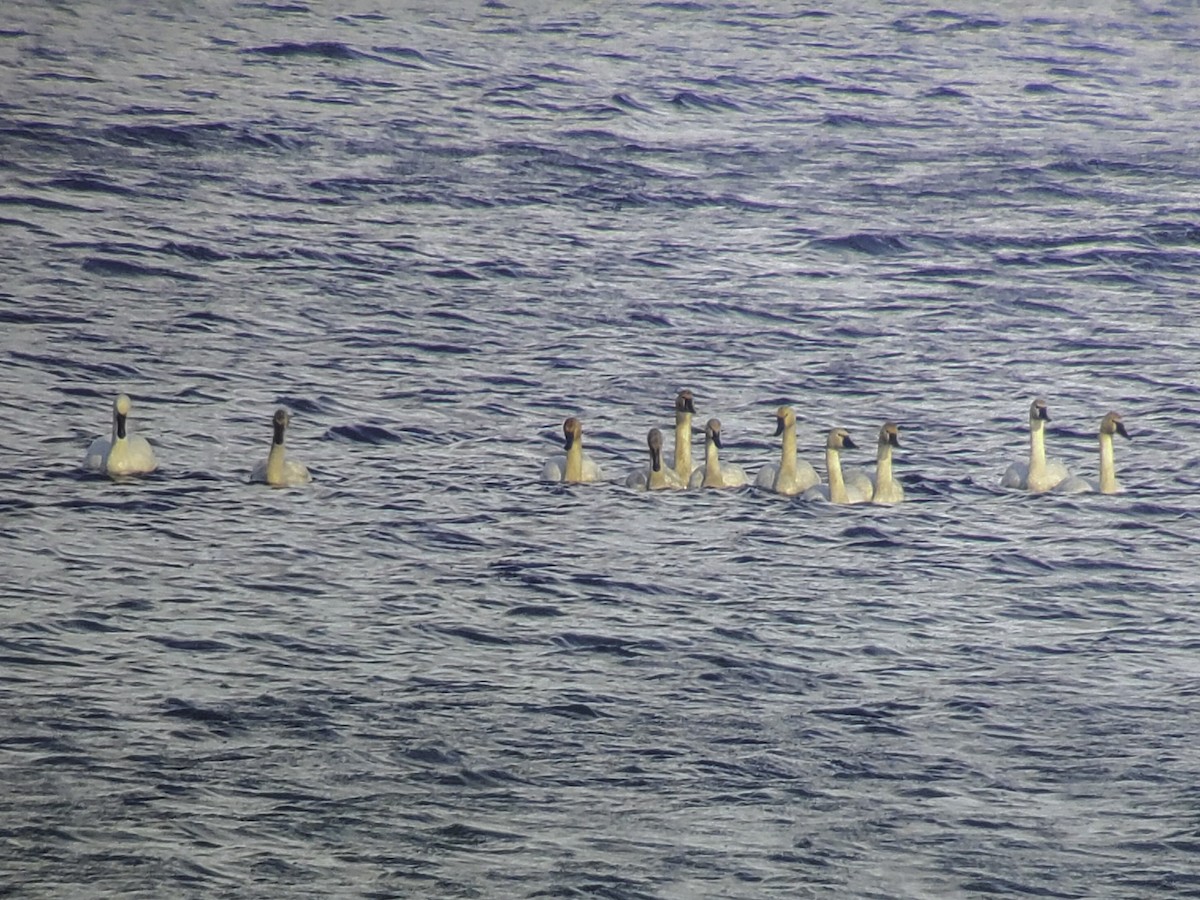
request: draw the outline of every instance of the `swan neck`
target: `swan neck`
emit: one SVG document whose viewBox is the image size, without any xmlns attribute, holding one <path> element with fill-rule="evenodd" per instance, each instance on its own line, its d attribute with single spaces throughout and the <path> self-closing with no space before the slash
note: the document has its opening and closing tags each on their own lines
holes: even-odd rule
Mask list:
<svg viewBox="0 0 1200 900">
<path fill-rule="evenodd" d="M 721 477 L 718 449 L 715 442 L 709 438 L 706 442 L 705 459 L 705 474 L 703 486 L 724 486 Z"/>
<path fill-rule="evenodd" d="M 1099 439 L 1100 451 L 1100 492 L 1105 493 L 1115 493 L 1118 489 L 1116 477 L 1113 441 L 1112 435 L 1106 434 L 1101 434 Z"/>
<path fill-rule="evenodd" d="M 1044 474 L 1046 466 L 1046 461 L 1044 437 L 1044 422 L 1040 420 L 1031 421 L 1030 440 L 1029 480 L 1032 481 Z"/>
<path fill-rule="evenodd" d="M 842 474 L 839 450 L 827 446 L 826 453 L 826 462 L 829 484 L 829 498 L 832 503 L 848 503 L 848 498 Z"/>
<path fill-rule="evenodd" d="M 692 414 L 685 411 L 676 411 L 675 441 L 675 472 L 686 482 L 691 474 L 691 440 Z"/>
<path fill-rule="evenodd" d="M 892 482 L 892 446 L 887 443 L 881 443 L 878 447 L 875 487 L 876 494 Z"/>
<path fill-rule="evenodd" d="M 273 425 L 273 446 L 282 446 L 284 442 L 284 437 L 286 426 L 281 422 L 275 422 Z"/>
<path fill-rule="evenodd" d="M 271 484 L 278 484 L 284 482 L 286 454 L 282 442 L 274 442 L 269 453 L 266 470 L 266 481 Z"/>
<path fill-rule="evenodd" d="M 113 444 L 118 440 L 124 440 L 127 436 L 127 416 L 119 412 L 114 411 L 113 432 Z"/>
<path fill-rule="evenodd" d="M 564 481 L 573 482 L 581 482 L 583 478 L 583 450 L 581 437 L 572 441 L 566 451 Z"/>
<path fill-rule="evenodd" d="M 795 424 L 785 427 L 782 438 L 780 473 L 794 476 L 797 468 L 797 449 Z"/>
</svg>

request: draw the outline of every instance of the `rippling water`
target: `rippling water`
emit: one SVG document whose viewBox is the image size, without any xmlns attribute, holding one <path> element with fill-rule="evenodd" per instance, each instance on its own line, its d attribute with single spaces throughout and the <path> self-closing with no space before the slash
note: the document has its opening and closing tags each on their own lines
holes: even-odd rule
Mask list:
<svg viewBox="0 0 1200 900">
<path fill-rule="evenodd" d="M 3 234 L 0 502 L 5 582 L 0 607 L 1 884 L 19 896 L 732 897 L 1195 896 L 1200 844 L 1196 425 L 1200 232 L 1200 16 L 1192 4 L 1016 5 L 997 15 L 899 2 L 840 7 L 660 2 L 525 8 L 518 4 L 345 5 L 340 16 L 302 4 L 61 4 L 11 9 L 0 35 L 0 224 Z M 897 468 L 910 500 L 899 508 L 828 508 L 753 491 L 637 495 L 619 483 L 684 386 L 725 426 L 725 456 L 753 472 L 775 457 L 774 407 L 796 405 L 802 454 L 816 462 L 826 428 L 847 425 L 868 449 L 884 418 L 903 425 Z M 1118 408 L 1133 436 L 1118 446 L 1122 496 L 1027 497 L 998 490 L 1002 469 L 1025 453 L 1027 404 L 1039 394 L 1050 401 L 1052 451 L 1092 474 L 1099 417 Z M 77 468 L 122 389 L 161 460 L 154 476 L 113 484 Z M 596 486 L 545 486 L 536 476 L 569 414 L 584 419 L 588 449 L 614 479 Z M 245 482 L 270 440 L 270 413 L 281 403 L 294 411 L 289 444 L 315 475 L 310 488 L 273 491 Z"/>
</svg>

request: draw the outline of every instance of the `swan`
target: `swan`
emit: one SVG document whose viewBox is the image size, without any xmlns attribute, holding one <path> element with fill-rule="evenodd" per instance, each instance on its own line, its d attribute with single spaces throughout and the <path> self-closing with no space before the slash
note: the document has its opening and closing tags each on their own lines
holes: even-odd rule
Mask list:
<svg viewBox="0 0 1200 900">
<path fill-rule="evenodd" d="M 574 483 L 599 481 L 601 477 L 600 468 L 583 452 L 582 441 L 583 428 L 580 420 L 575 417 L 569 417 L 563 422 L 564 445 L 565 453 L 550 457 L 543 466 L 542 479 L 548 481 Z"/>
<path fill-rule="evenodd" d="M 1008 467 L 1001 481 L 1003 487 L 1039 492 L 1050 490 L 1071 475 L 1059 459 L 1047 460 L 1045 455 L 1044 434 L 1045 425 L 1050 419 L 1046 401 L 1038 397 L 1031 405 L 1029 414 L 1030 428 L 1030 454 L 1028 463 L 1014 462 Z"/>
<path fill-rule="evenodd" d="M 1109 411 L 1101 421 L 1099 431 L 1099 481 L 1071 476 L 1056 486 L 1055 490 L 1066 493 L 1098 492 L 1108 494 L 1117 493 L 1122 490 L 1116 478 L 1115 470 L 1113 434 L 1119 434 L 1127 439 L 1131 438 L 1123 423 L 1122 417 L 1116 411 Z"/>
<path fill-rule="evenodd" d="M 692 390 L 684 389 L 677 395 L 675 403 L 675 448 L 673 454 L 667 458 L 667 463 L 676 473 L 683 484 L 687 484 L 694 469 L 692 459 L 691 446 L 692 416 L 696 413 Z"/>
<path fill-rule="evenodd" d="M 755 486 L 786 495 L 794 495 L 820 483 L 821 479 L 812 465 L 805 460 L 798 460 L 796 450 L 796 418 L 793 409 L 788 406 L 780 406 L 776 413 L 776 425 L 775 436 L 782 436 L 781 458 L 779 465 L 767 464 L 759 472 L 755 482 Z"/>
<path fill-rule="evenodd" d="M 131 409 L 131 399 L 122 392 L 116 398 L 113 405 L 113 422 L 111 440 L 100 436 L 92 442 L 85 456 L 83 464 L 86 469 L 114 476 L 132 475 L 153 472 L 158 466 L 151 445 L 144 437 L 130 433 L 127 419 Z"/>
<path fill-rule="evenodd" d="M 718 457 L 718 450 L 722 447 L 721 438 L 721 422 L 713 417 L 707 422 L 705 430 L 705 463 L 692 472 L 689 482 L 689 488 L 712 488 L 739 487 L 747 484 L 747 478 L 743 469 L 735 464 L 721 464 Z"/>
<path fill-rule="evenodd" d="M 845 448 L 857 449 L 857 445 L 853 442 L 849 433 L 845 428 L 836 427 L 830 430 L 827 437 L 825 454 L 828 477 L 828 483 L 815 485 L 804 493 L 803 498 L 807 500 L 826 500 L 839 504 L 862 503 L 871 501 L 871 488 L 866 489 L 857 481 L 849 484 L 844 480 L 840 460 L 840 451 Z"/>
<path fill-rule="evenodd" d="M 276 486 L 295 486 L 310 483 L 311 477 L 305 465 L 299 461 L 287 458 L 284 443 L 285 432 L 290 423 L 290 415 L 287 409 L 280 407 L 275 412 L 272 419 L 273 425 L 273 441 L 267 459 L 257 464 L 251 474 L 251 481 Z"/>
<path fill-rule="evenodd" d="M 647 436 L 647 445 L 649 449 L 650 462 L 647 468 L 634 470 L 626 479 L 627 486 L 644 490 L 678 489 L 686 486 L 674 470 L 665 466 L 662 457 L 663 436 L 659 429 L 651 428 Z"/>
<path fill-rule="evenodd" d="M 902 484 L 892 476 L 892 449 L 900 446 L 898 425 L 893 422 L 887 422 L 881 427 L 878 440 L 877 463 L 872 493 L 872 502 L 878 504 L 890 504 L 902 502 L 904 498 L 904 490 Z"/>
</svg>

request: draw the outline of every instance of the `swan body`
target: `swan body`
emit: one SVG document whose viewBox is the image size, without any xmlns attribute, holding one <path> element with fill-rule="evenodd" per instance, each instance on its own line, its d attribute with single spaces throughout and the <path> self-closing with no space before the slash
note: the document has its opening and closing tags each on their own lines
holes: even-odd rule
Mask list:
<svg viewBox="0 0 1200 900">
<path fill-rule="evenodd" d="M 858 449 L 848 431 L 841 427 L 831 429 L 827 436 L 825 457 L 829 483 L 816 485 L 806 490 L 803 496 L 805 500 L 826 500 L 836 504 L 852 504 L 870 502 L 872 493 L 870 487 L 865 487 L 858 481 L 847 483 L 843 476 L 840 460 L 841 449 Z"/>
<path fill-rule="evenodd" d="M 695 413 L 694 398 L 691 390 L 683 389 L 677 395 L 675 403 L 675 448 L 671 456 L 666 459 L 667 465 L 674 470 L 683 484 L 687 485 L 694 469 L 691 448 L 692 418 Z"/>
<path fill-rule="evenodd" d="M 1002 478 L 1001 486 L 1037 493 L 1048 491 L 1070 477 L 1070 473 L 1060 459 L 1046 459 L 1044 439 L 1045 425 L 1050 419 L 1046 402 L 1039 397 L 1031 404 L 1029 417 L 1030 425 L 1030 454 L 1028 463 L 1015 462 L 1010 465 Z"/>
<path fill-rule="evenodd" d="M 649 451 L 650 462 L 646 468 L 634 470 L 626 479 L 627 486 L 644 490 L 679 489 L 687 486 L 673 469 L 667 467 L 663 460 L 662 451 L 663 439 L 661 431 L 656 428 L 651 428 L 647 436 L 647 444 Z"/>
<path fill-rule="evenodd" d="M 880 429 L 878 441 L 877 462 L 871 500 L 877 504 L 893 504 L 904 501 L 904 490 L 902 484 L 892 476 L 892 449 L 900 446 L 898 425 L 893 422 L 887 422 Z"/>
<path fill-rule="evenodd" d="M 721 435 L 721 424 L 717 418 L 711 418 L 705 427 L 705 463 L 693 471 L 688 483 L 690 488 L 725 488 L 740 487 L 746 484 L 748 480 L 745 471 L 738 465 L 720 462 L 718 451 L 722 448 Z"/>
<path fill-rule="evenodd" d="M 560 454 L 550 457 L 543 466 L 542 479 L 546 481 L 573 483 L 595 482 L 601 479 L 599 466 L 584 453 L 582 443 L 582 424 L 577 417 L 569 417 L 564 421 L 563 428 L 565 454 Z"/>
<path fill-rule="evenodd" d="M 805 460 L 798 460 L 796 450 L 796 418 L 793 409 L 787 406 L 780 406 L 776 413 L 776 427 L 775 436 L 782 436 L 781 457 L 779 465 L 767 464 L 759 472 L 755 482 L 756 486 L 784 495 L 796 495 L 820 483 L 821 479 L 812 465 Z"/>
<path fill-rule="evenodd" d="M 1117 493 L 1123 490 L 1116 479 L 1114 456 L 1113 437 L 1116 433 L 1128 439 L 1130 438 L 1119 413 L 1111 411 L 1102 418 L 1099 430 L 1099 480 L 1086 479 L 1078 476 L 1072 476 L 1061 482 L 1055 487 L 1055 491 L 1073 494 L 1077 493 L 1096 492 L 1108 494 Z"/>
<path fill-rule="evenodd" d="M 157 463 L 152 447 L 144 437 L 130 433 L 128 418 L 131 408 L 131 399 L 124 393 L 117 395 L 113 405 L 113 422 L 111 440 L 99 436 L 90 445 L 83 462 L 84 468 L 93 471 L 106 473 L 110 476 L 123 476 L 149 473 L 156 469 Z"/>
<path fill-rule="evenodd" d="M 267 459 L 257 464 L 251 474 L 251 482 L 265 483 L 274 487 L 297 486 L 311 482 L 311 477 L 305 465 L 298 461 L 287 457 L 284 445 L 285 432 L 290 423 L 290 413 L 283 407 L 276 409 L 272 419 L 273 427 L 273 441 Z"/>
</svg>

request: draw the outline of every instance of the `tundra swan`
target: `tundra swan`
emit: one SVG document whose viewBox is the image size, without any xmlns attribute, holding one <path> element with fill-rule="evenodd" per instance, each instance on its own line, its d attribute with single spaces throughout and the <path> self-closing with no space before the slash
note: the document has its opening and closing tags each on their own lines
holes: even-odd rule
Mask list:
<svg viewBox="0 0 1200 900">
<path fill-rule="evenodd" d="M 131 433 L 128 418 L 131 408 L 131 399 L 122 392 L 116 398 L 113 405 L 113 421 L 111 439 L 99 437 L 92 442 L 85 456 L 83 465 L 86 469 L 105 473 L 111 476 L 122 476 L 149 473 L 156 469 L 157 464 L 151 445 L 144 437 Z"/>
<path fill-rule="evenodd" d="M 677 395 L 675 403 L 675 448 L 673 453 L 666 461 L 669 467 L 675 471 L 684 485 L 688 484 L 693 468 L 691 446 L 692 416 L 696 413 L 692 390 L 684 389 Z"/>
<path fill-rule="evenodd" d="M 723 464 L 719 461 L 718 452 L 722 447 L 721 436 L 721 422 L 713 417 L 707 422 L 705 430 L 705 463 L 692 472 L 688 487 L 695 488 L 701 487 L 710 488 L 739 487 L 747 484 L 747 478 L 743 469 L 735 464 Z"/>
<path fill-rule="evenodd" d="M 542 479 L 548 481 L 574 483 L 598 481 L 601 477 L 600 468 L 583 452 L 582 439 L 583 430 L 580 420 L 575 417 L 568 417 L 563 424 L 564 444 L 565 454 L 560 454 L 550 457 L 543 466 Z"/>
<path fill-rule="evenodd" d="M 1044 438 L 1045 425 L 1050 419 L 1046 402 L 1039 397 L 1031 403 L 1029 416 L 1030 428 L 1030 454 L 1028 463 L 1015 462 L 1010 465 L 1002 478 L 1001 486 L 1036 492 L 1045 492 L 1071 476 L 1064 464 L 1057 459 L 1046 460 Z"/>
<path fill-rule="evenodd" d="M 659 429 L 653 428 L 648 432 L 647 439 L 650 461 L 647 468 L 634 470 L 626 479 L 627 486 L 645 490 L 674 489 L 687 487 L 675 471 L 665 465 L 662 456 L 663 436 Z"/>
<path fill-rule="evenodd" d="M 898 425 L 893 422 L 887 422 L 880 429 L 878 441 L 877 461 L 871 501 L 878 504 L 890 504 L 902 502 L 904 498 L 904 490 L 902 484 L 892 476 L 892 449 L 900 446 Z"/>
<path fill-rule="evenodd" d="M 1117 493 L 1122 490 L 1116 478 L 1114 456 L 1114 434 L 1119 434 L 1127 439 L 1131 438 L 1123 423 L 1122 417 L 1116 411 L 1109 411 L 1101 421 L 1099 431 L 1099 480 L 1086 479 L 1078 476 L 1071 476 L 1056 486 L 1055 490 L 1066 493 L 1098 492 L 1108 494 Z"/>
<path fill-rule="evenodd" d="M 755 482 L 755 486 L 786 495 L 794 495 L 820 483 L 821 480 L 815 469 L 807 460 L 797 460 L 796 441 L 796 418 L 793 409 L 788 406 L 780 406 L 776 413 L 776 425 L 775 436 L 782 436 L 781 458 L 779 465 L 767 464 L 759 472 Z"/>
<path fill-rule="evenodd" d="M 803 496 L 805 500 L 824 499 L 838 504 L 859 503 L 868 502 L 871 498 L 871 491 L 858 483 L 849 484 L 844 480 L 840 460 L 840 451 L 845 448 L 857 450 L 857 445 L 853 442 L 849 433 L 845 428 L 836 427 L 830 430 L 827 437 L 825 454 L 828 480 L 828 484 L 818 484 L 808 489 Z"/>
<path fill-rule="evenodd" d="M 251 473 L 251 481 L 278 487 L 283 486 L 296 486 L 309 483 L 312 479 L 304 464 L 296 460 L 287 458 L 284 443 L 285 432 L 290 423 L 290 415 L 287 409 L 280 407 L 275 412 L 272 419 L 273 427 L 273 441 L 267 459 L 258 463 Z"/>
</svg>

